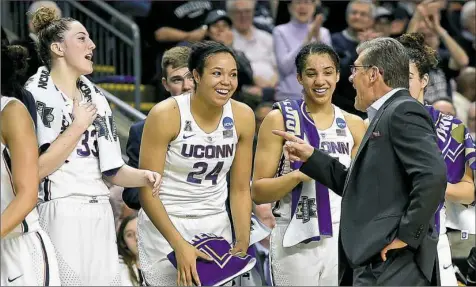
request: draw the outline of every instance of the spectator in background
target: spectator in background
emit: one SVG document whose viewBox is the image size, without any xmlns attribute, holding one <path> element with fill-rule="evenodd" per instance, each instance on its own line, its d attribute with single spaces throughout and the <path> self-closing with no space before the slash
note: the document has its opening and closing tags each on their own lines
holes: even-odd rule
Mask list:
<svg viewBox="0 0 476 287">
<path fill-rule="evenodd" d="M 469 57 L 469 65 L 475 67 L 476 67 L 476 1 L 467 1 L 464 5 L 461 11 L 460 18 L 461 26 L 463 30 L 460 37 L 458 37 L 457 41 L 465 51 Z"/>
<path fill-rule="evenodd" d="M 456 110 L 451 99 L 452 98 L 443 97 L 445 98 L 436 99 L 432 104 L 432 105 L 435 109 L 440 111 L 441 113 L 455 117 L 457 116 L 456 111 Z"/>
<path fill-rule="evenodd" d="M 392 34 L 392 25 L 393 21 L 395 18 L 391 11 L 384 7 L 379 7 L 376 9 L 376 13 L 374 27 L 375 32 L 379 33 L 379 36 L 384 37 L 390 37 Z"/>
<path fill-rule="evenodd" d="M 468 125 L 467 119 L 468 115 L 468 111 L 471 103 L 476 101 L 476 68 L 472 67 L 465 67 L 460 73 L 456 80 L 456 90 L 453 94 L 453 102 L 458 116 L 462 121 L 466 125 Z"/>
<path fill-rule="evenodd" d="M 277 26 L 273 31 L 274 49 L 276 56 L 280 80 L 276 89 L 275 100 L 280 101 L 287 98 L 292 99 L 298 99 L 302 98 L 302 88 L 297 79 L 297 72 L 295 64 L 295 58 L 303 46 L 313 41 L 321 42 L 328 45 L 332 45 L 330 34 L 328 30 L 322 26 L 324 19 L 320 8 L 321 2 L 318 0 L 293 0 L 288 6 L 291 15 L 291 19 L 288 23 Z"/>
<path fill-rule="evenodd" d="M 438 52 L 439 58 L 439 64 L 437 68 L 431 70 L 429 76 L 430 80 L 425 93 L 425 101 L 431 102 L 444 97 L 452 98 L 452 89 L 450 84 L 450 80 L 458 75 L 460 69 L 468 65 L 469 59 L 465 52 L 440 24 L 440 16 L 441 4 L 438 2 L 428 2 L 424 1 L 418 5 L 411 20 L 407 31 L 408 33 L 417 32 L 423 33 L 425 38 L 425 44 Z"/>
<path fill-rule="evenodd" d="M 356 48 L 359 43 L 378 37 L 379 34 L 375 33 L 371 28 L 373 26 L 376 8 L 370 0 L 353 0 L 347 5 L 346 14 L 346 19 L 348 27 L 342 31 L 332 34 L 332 43 L 335 50 L 338 54 L 341 60 L 340 69 L 341 79 L 348 79 L 351 75 L 350 67 L 357 58 Z M 333 97 L 333 103 L 348 112 L 362 117 L 366 117 L 365 113 L 359 111 L 354 108 L 354 100 L 357 93 L 349 81 L 343 80 L 337 85 L 335 93 Z"/>
<path fill-rule="evenodd" d="M 258 139 L 258 134 L 261 124 L 265 118 L 268 113 L 273 109 L 273 103 L 269 102 L 263 102 L 254 109 L 256 127 L 255 130 L 255 135 L 253 143 L 253 163 L 254 161 L 254 157 L 257 143 Z"/>
<path fill-rule="evenodd" d="M 467 123 L 468 121 L 468 128 L 474 142 L 476 143 L 476 102 L 472 102 L 470 105 L 468 112 Z"/>
<path fill-rule="evenodd" d="M 141 286 L 143 281 L 140 275 L 139 268 L 137 241 L 137 216 L 133 215 L 124 218 L 124 219 L 121 223 L 117 232 L 117 240 L 119 259 L 121 270 L 121 280 L 122 286 Z"/>
<path fill-rule="evenodd" d="M 275 26 L 274 21 L 274 17 L 278 4 L 279 0 L 257 0 L 256 3 L 254 16 L 253 23 L 256 28 L 263 30 L 271 34 Z"/>
<path fill-rule="evenodd" d="M 177 96 L 181 94 L 189 92 L 193 90 L 194 86 L 193 78 L 188 68 L 188 61 L 190 53 L 190 48 L 182 46 L 180 47 L 175 47 L 165 52 L 161 64 L 162 69 L 164 72 L 164 76 L 162 79 L 162 83 L 166 90 L 173 96 Z M 129 132 L 129 136 L 126 149 L 127 155 L 129 158 L 128 164 L 133 167 L 137 168 L 139 163 L 139 156 L 142 136 L 145 120 L 142 120 L 132 125 Z M 125 188 L 122 194 L 122 198 L 125 204 L 130 208 L 137 210 L 141 208 L 139 200 L 139 188 Z"/>
<path fill-rule="evenodd" d="M 36 43 L 38 42 L 38 38 L 35 30 L 32 23 L 33 15 L 34 12 L 41 7 L 45 7 L 53 9 L 56 13 L 56 14 L 60 19 L 62 16 L 62 11 L 54 1 L 48 1 L 33 1 L 28 10 L 27 15 L 28 25 L 29 31 L 28 38 L 12 41 L 11 45 L 20 45 L 26 48 L 28 51 L 29 60 L 28 61 L 28 68 L 25 72 L 23 77 L 20 80 L 23 85 L 28 78 L 35 74 L 39 67 L 43 65 L 40 61 L 36 49 Z"/>
<path fill-rule="evenodd" d="M 264 88 L 274 88 L 279 80 L 276 65 L 276 57 L 273 51 L 273 38 L 268 32 L 258 29 L 253 24 L 254 13 L 256 6 L 256 0 L 227 0 L 227 9 L 233 24 L 233 48 L 244 53 L 251 63 L 253 71 L 255 84 L 259 87 Z"/>
<path fill-rule="evenodd" d="M 242 91 L 244 85 L 246 92 L 251 93 L 257 97 L 261 97 L 262 93 L 260 88 L 254 85 L 253 72 L 251 64 L 247 57 L 243 52 L 233 49 L 234 35 L 231 29 L 232 22 L 224 10 L 214 10 L 209 12 L 204 23 L 208 28 L 205 40 L 212 40 L 221 43 L 234 50 L 238 64 L 238 85 L 234 96 L 232 97 L 236 100 L 243 102 L 244 98 Z M 255 89 L 250 89 L 250 87 L 255 87 Z"/>
<path fill-rule="evenodd" d="M 208 28 L 202 25 L 208 12 L 219 7 L 221 1 L 211 1 L 207 0 L 199 1 L 179 0 L 177 1 L 153 1 L 149 13 L 146 27 L 151 30 L 144 31 L 145 36 L 150 48 L 147 55 L 144 55 L 144 59 L 143 63 L 147 70 L 151 70 L 155 77 L 160 80 L 163 76 L 160 63 L 164 52 L 182 42 L 195 42 L 204 40 Z M 163 99 L 164 90 L 161 90 L 159 100 Z M 156 62 L 149 60 L 152 58 L 156 59 Z M 163 88 L 158 85 L 159 90 Z"/>
</svg>

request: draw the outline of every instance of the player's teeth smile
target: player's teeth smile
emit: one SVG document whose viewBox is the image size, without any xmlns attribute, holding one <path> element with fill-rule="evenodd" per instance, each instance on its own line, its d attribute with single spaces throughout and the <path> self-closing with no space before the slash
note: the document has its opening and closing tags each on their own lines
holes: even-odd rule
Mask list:
<svg viewBox="0 0 476 287">
<path fill-rule="evenodd" d="M 313 89 L 314 92 L 320 94 L 324 93 L 328 90 L 326 89 L 322 88 L 320 89 Z"/>
<path fill-rule="evenodd" d="M 215 91 L 221 95 L 226 96 L 228 94 L 229 90 L 226 90 L 220 89 Z"/>
</svg>

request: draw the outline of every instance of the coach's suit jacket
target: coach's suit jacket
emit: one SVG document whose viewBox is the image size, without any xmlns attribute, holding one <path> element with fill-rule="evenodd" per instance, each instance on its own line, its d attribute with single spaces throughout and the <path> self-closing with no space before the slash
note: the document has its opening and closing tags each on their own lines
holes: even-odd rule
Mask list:
<svg viewBox="0 0 476 287">
<path fill-rule="evenodd" d="M 446 187 L 446 167 L 437 144 L 435 129 L 430 117 L 424 106 L 412 98 L 407 90 L 400 90 L 388 99 L 379 110 L 370 124 L 352 165 L 349 170 L 335 159 L 316 149 L 300 170 L 304 173 L 325 185 L 342 196 L 342 205 L 339 242 L 339 281 L 341 285 L 352 285 L 352 281 L 345 280 L 349 270 L 366 265 L 380 255 L 380 251 L 397 237 L 408 244 L 408 248 L 414 252 L 416 262 L 427 279 L 431 282 L 436 259 L 438 235 L 434 227 L 434 215 L 439 204 L 443 200 Z"/>
<path fill-rule="evenodd" d="M 142 120 L 132 125 L 129 132 L 129 136 L 126 147 L 126 153 L 129 158 L 128 165 L 135 168 L 138 168 L 141 141 L 145 122 L 146 121 Z M 139 188 L 125 188 L 122 194 L 123 200 L 129 208 L 139 210 L 141 207 L 139 199 Z"/>
</svg>

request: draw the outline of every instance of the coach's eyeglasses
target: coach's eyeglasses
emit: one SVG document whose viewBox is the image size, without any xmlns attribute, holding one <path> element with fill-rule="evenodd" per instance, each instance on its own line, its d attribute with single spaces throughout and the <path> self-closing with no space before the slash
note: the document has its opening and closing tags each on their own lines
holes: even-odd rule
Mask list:
<svg viewBox="0 0 476 287">
<path fill-rule="evenodd" d="M 370 65 L 350 65 L 351 74 L 355 74 L 355 73 L 358 67 L 359 68 L 365 68 L 367 69 L 373 67 Z"/>
<path fill-rule="evenodd" d="M 376 67 L 378 66 L 370 65 L 350 65 L 351 75 L 354 75 L 358 67 L 359 68 L 365 68 L 367 69 L 375 67 L 382 76 L 384 74 L 383 69 Z"/>
</svg>

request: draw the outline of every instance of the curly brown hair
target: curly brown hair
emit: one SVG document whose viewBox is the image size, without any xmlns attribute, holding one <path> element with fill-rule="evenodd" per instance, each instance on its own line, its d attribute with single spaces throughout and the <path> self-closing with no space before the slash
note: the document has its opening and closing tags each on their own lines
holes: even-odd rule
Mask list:
<svg viewBox="0 0 476 287">
<path fill-rule="evenodd" d="M 411 62 L 415 64 L 418 70 L 420 78 L 426 74 L 428 74 L 431 70 L 436 68 L 438 64 L 438 58 L 437 51 L 430 47 L 424 43 L 424 35 L 421 33 L 409 33 L 399 36 L 398 40 L 407 50 Z"/>
<path fill-rule="evenodd" d="M 70 18 L 59 18 L 53 8 L 41 7 L 32 14 L 32 23 L 34 31 L 37 33 L 39 40 L 36 46 L 39 58 L 48 69 L 51 70 L 51 52 L 50 47 L 53 42 L 62 42 L 64 39 L 64 33 L 70 29 L 69 24 L 77 20 Z"/>
</svg>

